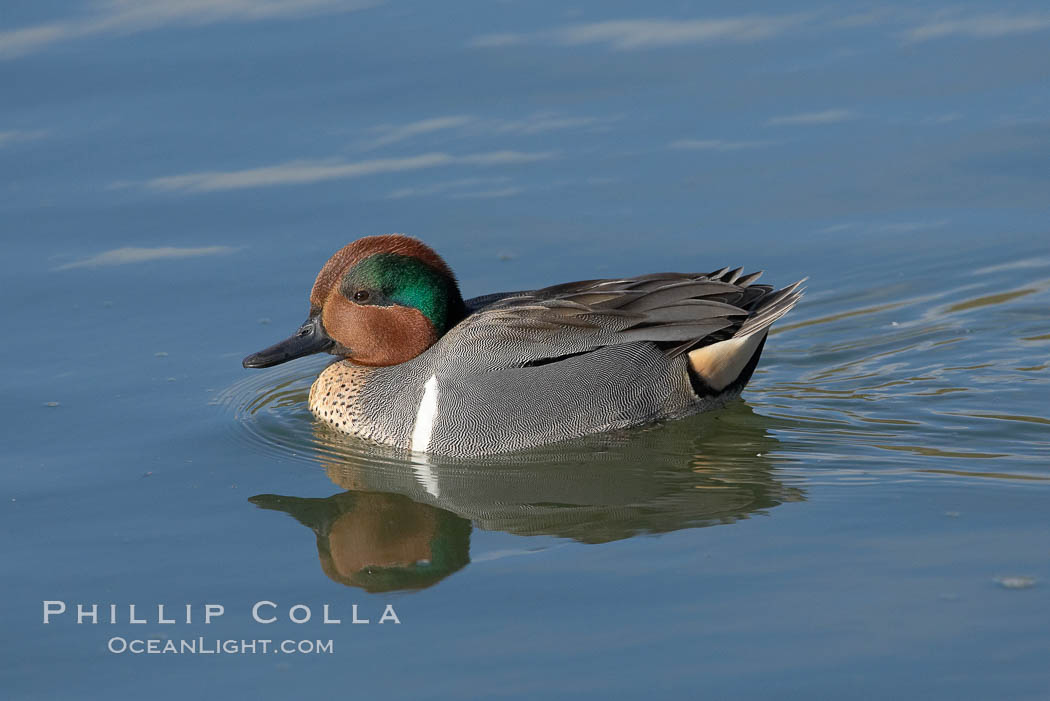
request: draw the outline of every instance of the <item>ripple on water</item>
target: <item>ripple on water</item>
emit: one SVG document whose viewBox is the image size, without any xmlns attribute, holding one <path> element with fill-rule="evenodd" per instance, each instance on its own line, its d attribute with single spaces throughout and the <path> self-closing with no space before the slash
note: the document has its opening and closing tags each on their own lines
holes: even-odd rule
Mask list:
<svg viewBox="0 0 1050 701">
<path fill-rule="evenodd" d="M 838 310 L 831 294 L 819 300 L 817 317 L 780 326 L 771 342 L 770 362 L 761 368 L 746 397 L 757 412 L 789 420 L 793 425 L 780 435 L 787 451 L 803 460 L 814 457 L 839 469 L 851 464 L 894 474 L 904 467 L 910 474 L 1050 481 L 1045 389 L 1049 381 L 1044 350 L 1031 341 L 1046 337 L 1037 332 L 1050 324 L 1049 259 L 1036 263 L 989 266 L 976 275 L 965 266 L 935 283 L 941 289 L 927 290 L 920 284 L 850 291 L 848 299 L 863 300 L 863 306 Z M 804 302 L 799 308 L 800 316 L 808 311 Z"/>
</svg>

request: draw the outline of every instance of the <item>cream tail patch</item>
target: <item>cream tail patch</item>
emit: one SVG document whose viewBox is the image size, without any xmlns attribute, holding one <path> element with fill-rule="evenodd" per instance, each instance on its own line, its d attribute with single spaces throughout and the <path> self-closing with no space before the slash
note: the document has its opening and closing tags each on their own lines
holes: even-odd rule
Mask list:
<svg viewBox="0 0 1050 701">
<path fill-rule="evenodd" d="M 743 337 L 735 337 L 692 351 L 688 354 L 691 367 L 714 391 L 721 391 L 739 377 L 761 342 L 767 335 L 766 329 Z"/>
</svg>

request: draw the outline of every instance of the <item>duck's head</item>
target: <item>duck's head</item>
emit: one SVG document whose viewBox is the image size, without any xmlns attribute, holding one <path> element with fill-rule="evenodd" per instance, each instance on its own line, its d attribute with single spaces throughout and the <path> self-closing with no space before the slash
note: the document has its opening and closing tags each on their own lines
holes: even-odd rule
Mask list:
<svg viewBox="0 0 1050 701">
<path fill-rule="evenodd" d="M 309 317 L 294 336 L 243 359 L 245 368 L 265 368 L 313 353 L 326 352 L 345 357 L 355 363 L 372 366 L 387 366 L 407 361 L 423 352 L 465 316 L 465 307 L 454 276 L 445 262 L 431 249 L 416 239 L 400 235 L 382 235 L 362 238 L 342 248 L 328 260 L 318 275 L 311 292 Z"/>
</svg>

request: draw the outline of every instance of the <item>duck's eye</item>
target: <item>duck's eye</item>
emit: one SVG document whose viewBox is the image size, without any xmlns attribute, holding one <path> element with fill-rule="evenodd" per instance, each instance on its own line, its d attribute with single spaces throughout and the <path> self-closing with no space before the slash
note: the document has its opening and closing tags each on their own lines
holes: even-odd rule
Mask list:
<svg viewBox="0 0 1050 701">
<path fill-rule="evenodd" d="M 370 293 L 366 290 L 359 290 L 354 293 L 353 298 L 354 302 L 363 303 L 367 302 L 370 298 Z"/>
</svg>

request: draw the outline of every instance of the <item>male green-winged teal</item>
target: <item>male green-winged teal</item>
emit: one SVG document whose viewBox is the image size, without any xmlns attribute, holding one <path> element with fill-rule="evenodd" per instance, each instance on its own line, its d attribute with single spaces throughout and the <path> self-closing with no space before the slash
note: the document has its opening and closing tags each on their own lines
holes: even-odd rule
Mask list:
<svg viewBox="0 0 1050 701">
<path fill-rule="evenodd" d="M 801 297 L 800 282 L 776 291 L 770 286 L 753 284 L 760 274 L 724 269 L 709 273 L 660 273 L 633 277 L 572 282 L 530 291 L 504 292 L 463 300 L 452 271 L 432 249 L 415 239 L 397 234 L 362 238 L 338 250 L 320 270 L 310 294 L 310 315 L 294 336 L 244 359 L 245 368 L 264 368 L 325 350 L 344 359 L 325 368 L 312 386 L 308 402 L 313 413 L 342 432 L 414 451 L 462 457 L 505 452 L 697 413 L 719 407 L 739 394 L 757 365 L 770 325 L 789 311 Z"/>
</svg>

